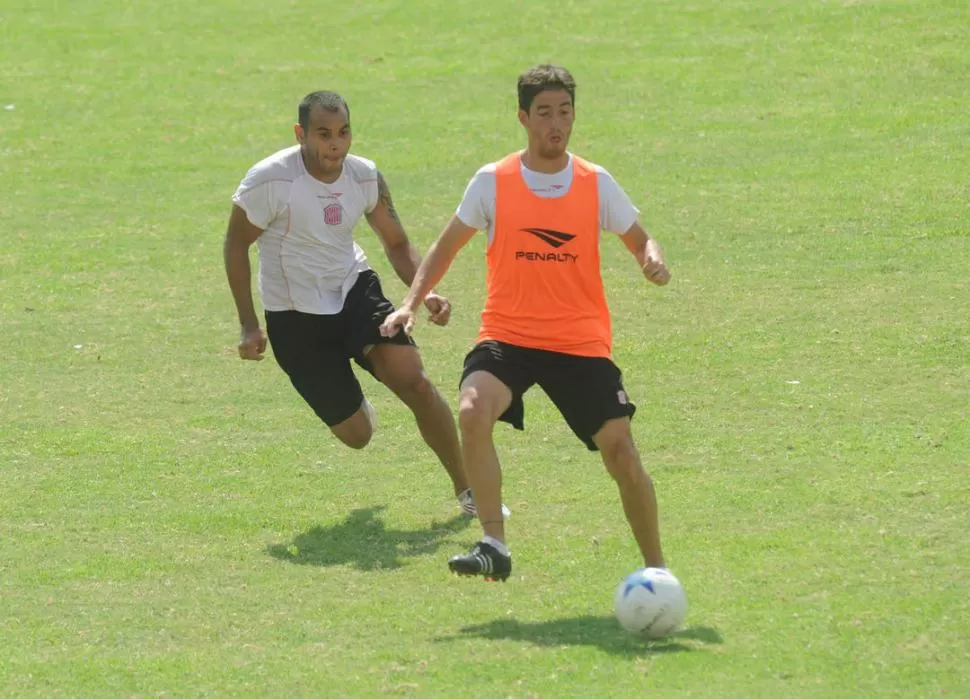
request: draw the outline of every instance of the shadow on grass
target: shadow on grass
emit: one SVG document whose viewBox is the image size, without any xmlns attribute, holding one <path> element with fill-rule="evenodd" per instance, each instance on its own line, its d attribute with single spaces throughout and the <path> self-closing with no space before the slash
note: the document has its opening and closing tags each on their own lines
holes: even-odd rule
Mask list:
<svg viewBox="0 0 970 699">
<path fill-rule="evenodd" d="M 302 565 L 328 566 L 349 564 L 364 571 L 400 568 L 402 558 L 435 553 L 446 538 L 468 527 L 474 520 L 459 514 L 443 523 L 433 522 L 428 529 L 414 531 L 387 529 L 379 516 L 384 505 L 353 510 L 343 522 L 329 527 L 314 527 L 295 537 L 290 543 L 269 545 L 266 549 L 270 555 L 280 560 Z"/>
<path fill-rule="evenodd" d="M 624 631 L 613 616 L 600 617 L 584 616 L 534 623 L 520 622 L 513 619 L 502 619 L 479 625 L 464 627 L 455 635 L 439 637 L 434 640 L 441 642 L 449 642 L 473 637 L 491 640 L 509 640 L 526 642 L 539 646 L 549 647 L 582 645 L 596 647 L 614 655 L 640 656 L 652 654 L 687 652 L 698 650 L 700 645 L 720 645 L 723 641 L 717 630 L 707 627 L 693 627 L 682 630 L 661 639 L 640 639 Z"/>
</svg>

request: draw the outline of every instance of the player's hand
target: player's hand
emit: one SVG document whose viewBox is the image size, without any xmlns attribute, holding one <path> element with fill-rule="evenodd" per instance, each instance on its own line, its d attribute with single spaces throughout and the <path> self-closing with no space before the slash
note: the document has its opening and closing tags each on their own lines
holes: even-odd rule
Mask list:
<svg viewBox="0 0 970 699">
<path fill-rule="evenodd" d="M 380 327 L 380 332 L 383 337 L 392 337 L 398 333 L 399 329 L 403 329 L 406 334 L 410 335 L 413 329 L 415 321 L 415 316 L 414 312 L 406 308 L 401 308 L 389 314 Z"/>
<path fill-rule="evenodd" d="M 265 332 L 259 327 L 251 329 L 242 328 L 240 336 L 240 341 L 238 345 L 239 354 L 241 359 L 259 361 L 263 359 L 267 344 L 267 337 Z"/>
<path fill-rule="evenodd" d="M 645 277 L 651 282 L 659 286 L 666 285 L 670 280 L 670 272 L 664 263 L 662 259 L 647 255 L 645 263 L 642 267 L 642 271 Z"/>
<path fill-rule="evenodd" d="M 444 326 L 449 322 L 451 309 L 450 302 L 445 298 L 431 291 L 425 298 L 424 305 L 431 314 L 429 319 L 437 325 Z"/>
</svg>

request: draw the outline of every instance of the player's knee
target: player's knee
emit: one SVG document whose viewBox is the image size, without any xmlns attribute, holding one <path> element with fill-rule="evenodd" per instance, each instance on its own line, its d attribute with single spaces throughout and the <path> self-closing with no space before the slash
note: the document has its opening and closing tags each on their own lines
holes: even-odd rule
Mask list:
<svg viewBox="0 0 970 699">
<path fill-rule="evenodd" d="M 367 446 L 373 436 L 374 426 L 371 418 L 363 408 L 348 419 L 330 428 L 332 433 L 344 444 L 350 448 L 359 450 Z"/>
<path fill-rule="evenodd" d="M 490 433 L 494 422 L 491 417 L 492 411 L 486 403 L 480 396 L 474 393 L 463 394 L 460 400 L 458 420 L 460 429 L 463 436 Z"/>
<path fill-rule="evenodd" d="M 615 482 L 621 487 L 637 485 L 648 477 L 640 461 L 635 449 L 619 447 L 608 456 L 604 453 L 604 462 L 608 472 Z"/>
<path fill-rule="evenodd" d="M 344 444 L 352 449 L 359 450 L 367 446 L 373 436 L 373 432 L 368 428 L 367 429 L 349 430 L 342 431 L 332 430 L 336 437 Z"/>
<path fill-rule="evenodd" d="M 416 375 L 410 378 L 407 384 L 408 391 L 422 401 L 432 400 L 436 394 L 436 390 L 432 382 L 424 371 L 420 371 Z"/>
<path fill-rule="evenodd" d="M 613 478 L 619 482 L 624 482 L 642 477 L 643 470 L 628 422 L 624 421 L 618 424 L 610 426 L 610 430 L 603 430 L 597 434 L 595 441 L 601 452 L 605 466 Z"/>
<path fill-rule="evenodd" d="M 405 375 L 395 378 L 389 387 L 397 395 L 408 405 L 427 402 L 434 399 L 436 391 L 434 386 L 424 371 L 409 372 Z"/>
<path fill-rule="evenodd" d="M 604 458 L 608 463 L 618 465 L 626 465 L 639 462 L 638 453 L 633 443 L 632 439 L 616 439 L 618 440 L 608 442 L 602 449 Z"/>
</svg>

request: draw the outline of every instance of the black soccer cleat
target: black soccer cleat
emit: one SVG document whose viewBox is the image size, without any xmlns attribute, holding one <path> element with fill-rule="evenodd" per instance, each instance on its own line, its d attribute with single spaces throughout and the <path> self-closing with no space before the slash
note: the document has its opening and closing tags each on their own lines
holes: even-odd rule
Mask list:
<svg viewBox="0 0 970 699">
<path fill-rule="evenodd" d="M 488 543 L 478 542 L 468 553 L 454 556 L 448 562 L 449 568 L 453 573 L 464 576 L 481 576 L 490 581 L 506 581 L 511 573 L 511 557 L 503 555 Z"/>
</svg>

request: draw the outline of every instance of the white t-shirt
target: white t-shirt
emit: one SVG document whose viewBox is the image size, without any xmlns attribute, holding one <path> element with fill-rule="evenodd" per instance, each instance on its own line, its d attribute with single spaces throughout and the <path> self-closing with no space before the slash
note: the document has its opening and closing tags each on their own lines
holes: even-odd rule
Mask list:
<svg viewBox="0 0 970 699">
<path fill-rule="evenodd" d="M 369 269 L 365 254 L 353 239 L 353 229 L 361 216 L 374 210 L 378 200 L 377 167 L 372 161 L 351 154 L 346 157 L 340 178 L 332 184 L 322 183 L 307 172 L 301 156 L 300 145 L 296 145 L 278 152 L 256 164 L 247 174 L 232 197 L 233 202 L 245 211 L 251 223 L 264 231 L 258 240 L 259 258 L 259 287 L 263 308 L 269 311 L 294 310 L 314 314 L 327 315 L 339 313 L 360 272 Z"/>
<path fill-rule="evenodd" d="M 489 245 L 493 239 L 496 198 L 496 163 L 490 163 L 479 169 L 468 185 L 456 212 L 457 217 L 467 226 L 481 230 L 487 230 Z M 607 171 L 598 165 L 592 164 L 597 174 L 600 229 L 623 235 L 637 220 L 640 211 L 634 206 L 625 192 Z M 567 194 L 573 180 L 573 161 L 570 153 L 566 167 L 557 173 L 549 174 L 536 172 L 528 169 L 520 162 L 520 167 L 525 183 L 533 193 L 542 198 L 558 198 Z"/>
</svg>

